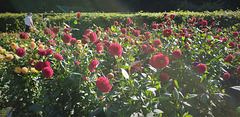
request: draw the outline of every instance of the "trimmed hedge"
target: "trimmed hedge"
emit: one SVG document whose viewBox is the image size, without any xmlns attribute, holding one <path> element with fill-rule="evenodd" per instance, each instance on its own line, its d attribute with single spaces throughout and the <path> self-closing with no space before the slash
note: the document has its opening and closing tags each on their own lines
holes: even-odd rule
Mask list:
<svg viewBox="0 0 240 117">
<path fill-rule="evenodd" d="M 68 24 L 68 22 L 74 22 L 75 19 L 79 22 L 73 27 L 78 29 L 80 30 L 73 30 L 72 32 L 74 37 L 78 38 L 82 38 L 82 36 L 87 28 L 91 27 L 94 24 L 101 27 L 106 28 L 112 25 L 114 21 L 118 21 L 120 23 L 124 23 L 127 17 L 131 18 L 134 22 L 138 22 L 138 24 L 135 24 L 140 26 L 144 23 L 146 23 L 150 26 L 153 21 L 160 22 L 165 19 L 163 15 L 166 13 L 169 14 L 175 14 L 176 16 L 175 21 L 176 23 L 180 23 L 190 17 L 203 18 L 208 21 L 209 25 L 216 20 L 216 24 L 218 24 L 218 27 L 226 27 L 233 26 L 238 23 L 240 23 L 240 11 L 225 11 L 222 10 L 218 11 L 211 12 L 207 11 L 203 12 L 179 11 L 175 11 L 158 13 L 145 13 L 140 12 L 136 13 L 83 13 L 81 19 L 79 20 L 76 19 L 76 13 L 43 13 L 43 18 L 48 18 L 51 23 L 55 22 L 56 24 L 60 24 L 64 22 L 71 26 L 74 24 Z M 28 15 L 25 13 L 18 14 L 14 13 L 3 13 L 5 14 L 0 14 L 0 32 L 22 31 L 23 31 L 25 26 L 24 22 L 24 18 Z M 42 18 L 38 16 L 40 14 L 34 14 L 33 16 L 33 20 L 34 22 L 42 20 Z M 71 19 L 71 21 L 68 20 Z"/>
</svg>

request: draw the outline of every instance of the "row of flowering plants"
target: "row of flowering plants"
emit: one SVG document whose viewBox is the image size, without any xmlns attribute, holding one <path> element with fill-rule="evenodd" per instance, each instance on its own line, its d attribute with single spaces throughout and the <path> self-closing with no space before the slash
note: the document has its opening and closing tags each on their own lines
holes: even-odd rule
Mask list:
<svg viewBox="0 0 240 117">
<path fill-rule="evenodd" d="M 16 116 L 192 116 L 236 115 L 237 114 L 230 104 L 222 99 L 225 94 L 224 89 L 228 88 L 235 85 L 239 85 L 239 79 L 240 69 L 238 60 L 240 47 L 239 42 L 239 29 L 238 25 L 220 29 L 217 21 L 209 22 L 202 18 L 186 17 L 186 20 L 180 24 L 176 24 L 174 20 L 175 14 L 166 14 L 161 19 L 150 24 L 145 23 L 141 26 L 137 26 L 135 22 L 129 18 L 120 21 L 116 21 L 106 29 L 94 25 L 88 29 L 84 30 L 85 34 L 81 37 L 72 37 L 72 31 L 77 30 L 75 26 L 80 25 L 81 15 L 79 11 L 72 26 L 62 22 L 62 25 L 51 24 L 39 14 L 42 19 L 35 23 L 36 27 L 32 27 L 30 33 L 22 33 L 18 34 L 14 33 L 2 33 L 1 37 L 0 52 L 0 82 L 0 102 L 1 108 L 12 107 L 13 114 Z"/>
</svg>

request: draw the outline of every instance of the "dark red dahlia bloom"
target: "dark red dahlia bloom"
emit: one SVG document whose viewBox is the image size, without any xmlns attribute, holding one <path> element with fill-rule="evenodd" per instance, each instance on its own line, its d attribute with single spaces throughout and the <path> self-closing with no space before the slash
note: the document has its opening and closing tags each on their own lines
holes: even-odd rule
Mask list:
<svg viewBox="0 0 240 117">
<path fill-rule="evenodd" d="M 42 49 L 39 49 L 37 53 L 41 56 L 45 56 L 46 54 L 46 50 Z"/>
<path fill-rule="evenodd" d="M 187 45 L 186 43 L 184 46 L 184 49 L 188 49 L 189 47 L 188 43 Z"/>
<path fill-rule="evenodd" d="M 148 48 L 147 44 L 143 44 L 141 49 L 142 49 L 143 52 L 148 52 Z"/>
<path fill-rule="evenodd" d="M 90 72 L 95 72 L 94 68 L 96 68 L 96 67 L 99 63 L 96 59 L 94 60 L 92 60 L 89 65 L 88 67 Z"/>
<path fill-rule="evenodd" d="M 196 71 L 199 73 L 203 73 L 207 70 L 207 66 L 205 64 L 201 63 L 199 63 L 196 67 Z"/>
<path fill-rule="evenodd" d="M 81 13 L 79 12 L 77 12 L 77 19 L 81 19 Z"/>
<path fill-rule="evenodd" d="M 48 40 L 47 43 L 48 46 L 55 46 L 56 44 L 54 40 Z"/>
<path fill-rule="evenodd" d="M 143 27 L 146 27 L 148 25 L 145 23 L 143 23 Z"/>
<path fill-rule="evenodd" d="M 146 32 L 145 34 L 145 38 L 148 39 L 152 38 L 151 37 L 150 34 L 151 36 L 151 32 Z"/>
<path fill-rule="evenodd" d="M 208 23 L 206 20 L 203 20 L 201 23 L 202 26 L 205 27 L 209 24 Z"/>
<path fill-rule="evenodd" d="M 174 50 L 172 53 L 173 58 L 180 58 L 182 56 L 182 52 L 179 50 Z"/>
<path fill-rule="evenodd" d="M 97 53 L 102 54 L 103 48 L 103 46 L 104 44 L 100 42 L 100 44 L 99 42 L 96 46 L 96 49 Z"/>
<path fill-rule="evenodd" d="M 52 77 L 53 73 L 53 71 L 51 67 L 46 67 L 42 69 L 42 73 L 44 77 L 48 78 Z"/>
<path fill-rule="evenodd" d="M 158 48 L 162 43 L 160 39 L 157 39 L 153 41 L 153 46 L 156 48 Z"/>
<path fill-rule="evenodd" d="M 207 33 L 207 29 L 203 28 L 202 31 L 202 33 Z"/>
<path fill-rule="evenodd" d="M 172 19 L 173 19 L 177 16 L 175 14 L 171 14 L 170 17 Z"/>
<path fill-rule="evenodd" d="M 82 77 L 84 81 L 88 81 L 88 78 L 84 75 L 82 75 Z"/>
<path fill-rule="evenodd" d="M 64 28 L 64 32 L 66 33 L 70 33 L 70 29 L 68 28 Z"/>
<path fill-rule="evenodd" d="M 170 29 L 164 29 L 163 33 L 164 37 L 168 37 L 172 34 L 172 30 Z"/>
<path fill-rule="evenodd" d="M 84 38 L 82 40 L 82 44 L 88 44 L 89 42 L 89 37 L 85 35 L 83 35 Z"/>
<path fill-rule="evenodd" d="M 126 34 L 127 30 L 126 32 L 126 28 L 122 28 L 121 30 L 122 34 Z"/>
<path fill-rule="evenodd" d="M 161 24 L 160 22 L 159 27 L 162 28 L 163 26 L 162 22 Z"/>
<path fill-rule="evenodd" d="M 26 39 L 27 38 L 27 34 L 25 33 L 20 33 L 20 38 L 22 39 Z"/>
<path fill-rule="evenodd" d="M 75 61 L 75 64 L 79 66 L 80 64 L 80 62 L 79 61 Z"/>
<path fill-rule="evenodd" d="M 96 40 L 97 42 L 97 34 L 95 32 L 91 32 L 90 35 L 90 41 L 94 43 Z"/>
<path fill-rule="evenodd" d="M 63 37 L 63 42 L 65 43 L 69 43 L 70 42 L 72 38 L 70 34 L 65 34 Z"/>
<path fill-rule="evenodd" d="M 50 67 L 50 62 L 48 61 L 44 61 L 46 62 L 37 62 L 34 67 L 35 67 L 36 70 L 41 71 L 42 69 L 46 67 Z"/>
<path fill-rule="evenodd" d="M 224 62 L 227 62 L 228 63 L 232 61 L 233 60 L 233 56 L 231 54 L 227 56 L 224 60 Z"/>
<path fill-rule="evenodd" d="M 239 73 L 240 75 L 240 65 L 237 69 L 237 73 Z"/>
<path fill-rule="evenodd" d="M 166 73 L 161 73 L 159 77 L 162 82 L 167 82 L 169 79 L 169 75 Z"/>
<path fill-rule="evenodd" d="M 164 17 L 167 17 L 168 14 L 166 13 L 165 12 Z"/>
<path fill-rule="evenodd" d="M 127 25 L 130 25 L 132 22 L 133 21 L 129 18 L 127 18 Z"/>
<path fill-rule="evenodd" d="M 59 31 L 58 27 L 56 27 L 54 26 L 52 30 L 53 32 L 53 33 L 57 34 Z"/>
<path fill-rule="evenodd" d="M 114 43 L 112 44 L 108 47 L 109 51 L 108 51 L 111 55 L 115 55 L 119 57 L 123 56 L 122 55 L 123 50 L 121 45 L 117 44 L 118 43 Z"/>
<path fill-rule="evenodd" d="M 34 61 L 36 60 L 32 59 L 30 62 L 30 65 L 33 66 L 34 66 Z"/>
<path fill-rule="evenodd" d="M 56 53 L 54 56 L 55 59 L 59 61 L 61 61 L 63 58 L 61 54 L 60 53 Z"/>
<path fill-rule="evenodd" d="M 19 48 L 16 50 L 16 54 L 20 57 L 23 57 L 24 56 L 26 52 L 25 53 L 25 49 L 21 48 Z"/>
<path fill-rule="evenodd" d="M 88 29 L 85 31 L 85 35 L 88 36 L 89 36 L 90 32 L 90 29 Z"/>
<path fill-rule="evenodd" d="M 148 52 L 152 53 L 156 52 L 156 49 L 154 47 L 150 47 L 148 50 Z"/>
<path fill-rule="evenodd" d="M 198 21 L 201 23 L 203 20 L 203 18 L 199 18 Z"/>
<path fill-rule="evenodd" d="M 72 38 L 70 42 L 73 46 L 74 45 L 78 43 L 77 42 L 76 38 Z"/>
<path fill-rule="evenodd" d="M 135 37 L 139 37 L 140 33 L 140 30 L 134 30 L 133 34 Z"/>
<path fill-rule="evenodd" d="M 44 29 L 44 34 L 49 35 L 47 34 L 51 34 L 51 29 Z"/>
<path fill-rule="evenodd" d="M 153 56 L 152 57 L 149 62 L 152 67 L 161 69 L 166 67 L 169 63 L 169 58 L 165 55 L 160 53 L 158 54 L 157 54 Z"/>
<path fill-rule="evenodd" d="M 114 26 L 118 26 L 118 21 L 114 21 Z"/>
<path fill-rule="evenodd" d="M 228 73 L 224 73 L 224 75 L 222 76 L 224 80 L 228 80 L 230 78 L 230 74 Z"/>
<path fill-rule="evenodd" d="M 153 24 L 153 29 L 156 29 L 154 30 L 158 29 L 158 25 L 157 24 Z"/>
<path fill-rule="evenodd" d="M 228 44 L 230 49 L 234 49 L 236 45 L 234 42 L 231 42 Z"/>
<path fill-rule="evenodd" d="M 52 49 L 47 49 L 46 52 L 45 56 L 52 55 L 53 51 Z"/>
<path fill-rule="evenodd" d="M 104 77 L 99 77 L 96 82 L 96 86 L 98 89 L 99 90 L 102 92 L 109 92 L 111 90 L 112 86 L 113 85 L 110 85 L 108 78 Z"/>
<path fill-rule="evenodd" d="M 237 32 L 233 32 L 232 36 L 234 37 L 238 37 L 239 35 L 239 33 Z"/>
<path fill-rule="evenodd" d="M 109 40 L 104 40 L 103 42 L 106 47 L 108 47 L 112 44 L 111 43 L 107 41 Z"/>
</svg>

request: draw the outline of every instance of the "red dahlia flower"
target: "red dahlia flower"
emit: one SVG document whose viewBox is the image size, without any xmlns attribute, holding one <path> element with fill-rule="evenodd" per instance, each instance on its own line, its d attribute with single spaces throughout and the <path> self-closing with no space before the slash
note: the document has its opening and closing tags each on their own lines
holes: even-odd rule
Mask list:
<svg viewBox="0 0 240 117">
<path fill-rule="evenodd" d="M 99 90 L 104 93 L 105 92 L 109 92 L 111 90 L 112 86 L 113 85 L 110 85 L 108 78 L 104 77 L 99 77 L 96 82 L 96 86 L 98 89 Z"/>
<path fill-rule="evenodd" d="M 16 50 L 16 54 L 20 57 L 23 57 L 25 54 L 25 50 L 23 48 L 19 48 Z"/>
<path fill-rule="evenodd" d="M 90 41 L 93 42 L 93 43 L 97 41 L 97 34 L 95 32 L 91 32 L 90 35 Z"/>
<path fill-rule="evenodd" d="M 41 56 L 45 56 L 46 54 L 46 50 L 42 49 L 39 49 L 37 53 Z"/>
<path fill-rule="evenodd" d="M 73 46 L 74 45 L 78 43 L 77 42 L 76 38 L 72 38 L 70 42 Z"/>
<path fill-rule="evenodd" d="M 196 71 L 199 73 L 203 73 L 207 70 L 207 66 L 205 64 L 201 63 L 199 63 L 196 67 Z"/>
<path fill-rule="evenodd" d="M 179 50 L 174 50 L 172 53 L 173 58 L 180 58 L 182 56 L 182 52 Z"/>
<path fill-rule="evenodd" d="M 52 55 L 53 52 L 52 49 L 47 49 L 46 52 L 45 56 Z"/>
<path fill-rule="evenodd" d="M 111 55 L 115 55 L 119 57 L 121 57 L 123 51 L 122 46 L 116 43 L 111 44 L 108 48 L 109 50 L 109 52 Z"/>
<path fill-rule="evenodd" d="M 233 56 L 231 54 L 227 56 L 224 60 L 224 62 L 227 62 L 228 63 L 232 61 L 233 60 Z"/>
<path fill-rule="evenodd" d="M 61 61 L 63 58 L 61 54 L 60 53 L 56 53 L 54 56 L 55 59 L 59 61 Z"/>
<path fill-rule="evenodd" d="M 36 70 L 41 71 L 42 69 L 46 67 L 50 67 L 50 62 L 48 61 L 44 61 L 46 62 L 37 62 L 34 67 L 35 67 Z"/>
<path fill-rule="evenodd" d="M 166 82 L 169 80 L 169 75 L 166 73 L 161 73 L 159 77 L 161 81 Z"/>
<path fill-rule="evenodd" d="M 70 34 L 65 34 L 63 37 L 63 42 L 65 43 L 69 43 L 70 42 L 72 38 Z"/>
<path fill-rule="evenodd" d="M 52 30 L 53 32 L 53 33 L 57 34 L 59 31 L 58 27 L 56 27 L 54 26 Z"/>
<path fill-rule="evenodd" d="M 153 46 L 156 48 L 158 48 L 160 44 L 161 46 L 162 43 L 160 39 L 157 39 L 153 41 Z"/>
<path fill-rule="evenodd" d="M 222 76 L 224 80 L 228 80 L 230 78 L 230 74 L 228 73 L 224 73 L 224 75 Z"/>
<path fill-rule="evenodd" d="M 132 22 L 133 21 L 129 18 L 127 18 L 127 25 L 130 25 Z"/>
<path fill-rule="evenodd" d="M 239 33 L 237 32 L 233 32 L 232 36 L 234 37 L 238 37 L 239 35 Z"/>
<path fill-rule="evenodd" d="M 77 12 L 77 19 L 81 19 L 81 13 L 79 12 Z"/>
<path fill-rule="evenodd" d="M 26 39 L 27 38 L 27 34 L 25 33 L 20 33 L 20 38 L 22 39 Z"/>
<path fill-rule="evenodd" d="M 118 22 L 116 21 L 114 21 L 114 26 L 118 26 Z"/>
<path fill-rule="evenodd" d="M 209 24 L 208 23 L 206 20 L 203 20 L 201 23 L 202 26 L 205 27 Z"/>
<path fill-rule="evenodd" d="M 146 32 L 145 35 L 146 40 L 147 39 L 150 39 L 151 38 L 150 34 L 152 34 L 150 32 Z"/>
<path fill-rule="evenodd" d="M 95 72 L 94 68 L 96 68 L 96 67 L 99 63 L 96 59 L 94 60 L 92 60 L 89 65 L 88 67 L 90 72 L 94 72 L 93 73 Z"/>
<path fill-rule="evenodd" d="M 42 69 L 42 73 L 44 77 L 48 78 L 52 77 L 53 73 L 53 71 L 51 67 L 46 67 Z"/>
<path fill-rule="evenodd" d="M 157 24 L 153 24 L 153 29 L 156 29 L 154 30 L 158 29 L 158 25 Z"/>
<path fill-rule="evenodd" d="M 230 49 L 234 49 L 236 45 L 234 42 L 231 42 L 228 44 Z"/>
<path fill-rule="evenodd" d="M 121 30 L 122 34 L 126 34 L 127 30 L 126 32 L 126 28 L 122 28 Z"/>
<path fill-rule="evenodd" d="M 168 37 L 172 34 L 172 30 L 170 29 L 164 29 L 163 33 L 164 37 Z"/>
<path fill-rule="evenodd" d="M 71 32 L 70 31 L 70 29 L 68 28 L 64 28 L 64 32 L 67 33 Z"/>
<path fill-rule="evenodd" d="M 55 46 L 56 45 L 54 40 L 48 40 L 47 43 L 48 46 Z"/>
<path fill-rule="evenodd" d="M 237 73 L 239 73 L 240 75 L 240 65 L 237 69 Z"/>
<path fill-rule="evenodd" d="M 49 35 L 47 34 L 51 34 L 51 29 L 44 29 L 44 34 Z"/>
<path fill-rule="evenodd" d="M 152 67 L 161 69 L 166 67 L 169 63 L 169 59 L 166 55 L 159 53 L 161 54 L 157 54 L 153 56 L 152 57 L 149 62 Z"/>
</svg>

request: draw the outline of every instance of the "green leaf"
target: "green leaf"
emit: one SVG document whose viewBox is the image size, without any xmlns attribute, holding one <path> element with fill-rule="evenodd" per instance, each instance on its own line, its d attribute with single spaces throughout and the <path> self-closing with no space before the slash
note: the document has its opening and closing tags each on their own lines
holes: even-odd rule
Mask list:
<svg viewBox="0 0 240 117">
<path fill-rule="evenodd" d="M 177 88 L 179 88 L 177 80 L 174 80 L 174 82 Z"/>
<path fill-rule="evenodd" d="M 240 105 L 236 110 L 239 114 L 240 112 Z"/>
<path fill-rule="evenodd" d="M 103 109 L 104 108 L 100 107 L 96 109 L 91 113 L 90 113 L 89 117 L 91 117 L 95 116 L 103 110 Z"/>
<path fill-rule="evenodd" d="M 79 23 L 75 20 L 74 23 L 75 25 Z"/>
<path fill-rule="evenodd" d="M 154 111 L 157 115 L 158 114 L 164 113 L 162 110 L 158 109 L 154 109 Z"/>
<path fill-rule="evenodd" d="M 121 68 L 122 74 L 126 79 L 129 79 L 129 76 L 125 69 Z"/>
<path fill-rule="evenodd" d="M 38 104 L 34 104 L 27 109 L 31 110 L 36 111 L 41 111 L 42 109 L 42 105 Z"/>
<path fill-rule="evenodd" d="M 178 102 L 179 98 L 179 94 L 178 91 L 176 87 L 174 87 L 173 94 L 174 100 L 175 98 Z"/>
<path fill-rule="evenodd" d="M 198 96 L 198 94 L 189 94 L 188 98 L 191 99 L 189 98 L 194 98 Z"/>
</svg>

